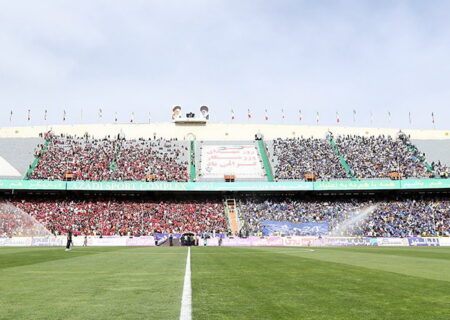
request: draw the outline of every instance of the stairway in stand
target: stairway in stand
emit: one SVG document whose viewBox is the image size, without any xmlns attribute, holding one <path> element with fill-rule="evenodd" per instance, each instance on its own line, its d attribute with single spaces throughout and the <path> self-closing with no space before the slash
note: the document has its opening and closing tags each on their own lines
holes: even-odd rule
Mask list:
<svg viewBox="0 0 450 320">
<path fill-rule="evenodd" d="M 236 200 L 234 199 L 226 199 L 225 202 L 225 211 L 227 215 L 229 227 L 233 235 L 237 234 L 239 232 L 241 225 L 240 227 L 240 222 L 236 206 Z"/>
</svg>

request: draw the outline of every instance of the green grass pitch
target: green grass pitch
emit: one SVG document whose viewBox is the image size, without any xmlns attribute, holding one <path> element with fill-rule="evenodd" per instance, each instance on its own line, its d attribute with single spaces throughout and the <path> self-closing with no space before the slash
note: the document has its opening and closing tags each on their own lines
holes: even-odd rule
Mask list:
<svg viewBox="0 0 450 320">
<path fill-rule="evenodd" d="M 396 247 L 338 248 L 229 248 L 198 247 L 191 250 L 193 319 L 343 319 L 450 320 L 450 248 L 402 248 Z M 0 248 L 0 319 L 178 319 L 184 278 L 187 249 L 178 247 L 168 248 L 76 248 L 66 253 L 63 248 Z"/>
</svg>

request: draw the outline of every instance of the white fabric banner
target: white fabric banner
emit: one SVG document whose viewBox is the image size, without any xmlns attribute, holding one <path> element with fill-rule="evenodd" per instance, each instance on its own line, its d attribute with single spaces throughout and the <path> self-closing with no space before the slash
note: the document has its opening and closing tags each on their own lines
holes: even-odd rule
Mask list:
<svg viewBox="0 0 450 320">
<path fill-rule="evenodd" d="M 226 175 L 234 175 L 238 178 L 260 178 L 264 177 L 264 171 L 258 155 L 258 151 L 254 145 L 205 145 L 202 147 L 201 158 L 201 169 L 202 177 L 207 178 L 222 178 Z"/>
</svg>

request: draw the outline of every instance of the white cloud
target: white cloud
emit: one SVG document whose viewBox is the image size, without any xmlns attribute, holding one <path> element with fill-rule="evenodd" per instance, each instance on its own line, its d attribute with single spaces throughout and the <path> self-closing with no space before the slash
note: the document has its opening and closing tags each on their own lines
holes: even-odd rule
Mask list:
<svg viewBox="0 0 450 320">
<path fill-rule="evenodd" d="M 388 109 L 393 113 L 393 126 L 407 126 L 407 109 L 420 116 L 415 122 L 422 127 L 431 127 L 431 109 L 440 117 L 448 116 L 447 106 L 450 96 L 446 86 L 450 79 L 448 60 L 450 53 L 449 32 L 450 28 L 449 5 L 445 2 L 433 2 L 434 6 L 423 6 L 417 2 L 367 1 L 320 2 L 302 1 L 204 1 L 87 1 L 69 2 L 47 1 L 32 2 L 18 1 L 0 1 L 0 82 L 2 99 L 0 125 L 7 125 L 10 106 L 16 107 L 16 123 L 24 124 L 28 107 L 38 116 L 47 107 L 52 121 L 61 121 L 62 107 L 68 110 L 69 120 L 75 118 L 81 108 L 93 110 L 101 106 L 111 120 L 115 111 L 120 110 L 125 114 L 133 110 L 146 120 L 149 109 L 155 121 L 168 121 L 171 106 L 178 103 L 196 110 L 200 104 L 210 104 L 213 118 L 229 119 L 229 110 L 233 107 L 240 118 L 244 119 L 248 107 L 252 108 L 256 117 L 263 118 L 263 110 L 268 107 L 273 115 L 283 108 L 295 119 L 300 105 L 310 123 L 314 122 L 315 110 L 320 111 L 324 122 L 333 123 L 335 110 L 340 111 L 344 123 L 351 121 L 351 109 L 356 108 L 362 125 L 369 124 L 368 114 L 371 109 L 381 125 L 387 125 L 385 118 Z M 96 110 L 90 115 L 86 112 L 85 118 L 95 121 Z M 160 111 L 166 107 L 167 114 Z"/>
</svg>

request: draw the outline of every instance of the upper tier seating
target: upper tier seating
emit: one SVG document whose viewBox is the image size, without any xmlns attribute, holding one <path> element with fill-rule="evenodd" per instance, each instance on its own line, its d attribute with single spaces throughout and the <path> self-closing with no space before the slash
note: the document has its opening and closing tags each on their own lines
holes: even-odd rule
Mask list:
<svg viewBox="0 0 450 320">
<path fill-rule="evenodd" d="M 340 163 L 338 157 L 334 152 L 329 142 L 325 139 L 307 138 L 294 138 L 290 139 L 277 139 L 268 147 L 273 149 L 272 157 L 273 159 L 272 164 L 274 167 L 275 178 L 280 179 L 286 179 L 303 180 L 306 174 L 314 174 L 318 180 L 342 179 L 347 177 L 347 173 Z"/>
<path fill-rule="evenodd" d="M 188 181 L 187 161 L 188 151 L 183 143 L 176 141 L 159 139 L 155 140 L 93 139 L 94 138 L 64 136 L 60 137 L 51 136 L 47 151 L 38 150 L 39 161 L 36 167 L 30 175 L 30 179 L 40 179 L 59 180 L 64 179 L 66 174 L 73 174 L 72 180 L 106 181 L 111 180 L 133 180 L 142 181 L 148 179 L 155 181 Z"/>
<path fill-rule="evenodd" d="M 355 177 L 360 179 L 373 178 L 389 178 L 391 172 L 398 172 L 403 179 L 412 178 L 425 178 L 430 176 L 423 162 L 409 150 L 405 142 L 400 139 L 389 136 L 374 136 L 366 137 L 353 135 L 351 136 L 340 136 L 335 139 L 337 145 L 349 166 L 353 171 Z"/>
</svg>

